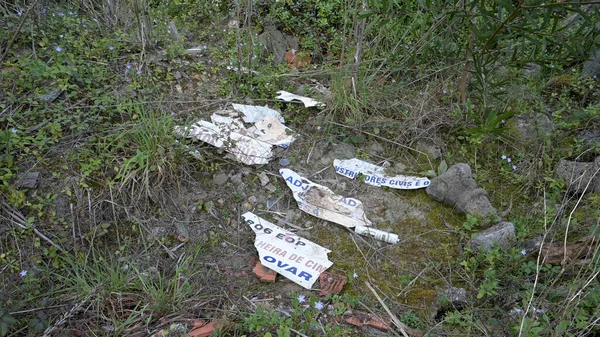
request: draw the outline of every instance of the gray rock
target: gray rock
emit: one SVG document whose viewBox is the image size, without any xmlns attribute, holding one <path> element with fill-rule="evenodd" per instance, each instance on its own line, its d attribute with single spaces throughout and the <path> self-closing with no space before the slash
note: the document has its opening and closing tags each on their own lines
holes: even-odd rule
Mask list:
<svg viewBox="0 0 600 337">
<path fill-rule="evenodd" d="M 63 92 L 60 88 L 51 88 L 47 93 L 43 94 L 39 94 L 36 98 L 41 101 L 46 103 L 50 103 L 56 100 Z"/>
<path fill-rule="evenodd" d="M 544 114 L 539 113 L 533 116 L 529 115 L 517 115 L 510 119 L 507 124 L 510 130 L 511 135 L 523 143 L 536 143 L 541 140 L 548 139 L 552 134 L 554 126 L 550 118 Z"/>
<path fill-rule="evenodd" d="M 585 148 L 589 148 L 595 146 L 600 146 L 600 128 L 595 128 L 593 129 L 587 129 L 578 134 L 577 139 L 581 140 L 582 141 Z"/>
<path fill-rule="evenodd" d="M 594 50 L 590 55 L 590 59 L 585 62 L 584 62 L 582 74 L 587 77 L 589 77 L 600 76 L 600 50 Z"/>
<path fill-rule="evenodd" d="M 258 37 L 259 42 L 264 48 L 268 56 L 269 55 L 273 55 L 275 64 L 282 63 L 285 59 L 285 55 L 288 50 L 294 49 L 298 49 L 297 43 L 293 37 L 287 36 L 280 31 L 271 26 L 265 27 L 265 31 Z"/>
<path fill-rule="evenodd" d="M 534 238 L 524 242 L 522 245 L 522 247 L 525 251 L 526 254 L 534 253 L 538 252 L 543 240 L 542 236 L 538 236 Z"/>
<path fill-rule="evenodd" d="M 568 192 L 576 194 L 580 194 L 584 192 L 600 192 L 600 155 L 592 162 L 580 162 L 561 160 L 558 164 L 555 173 L 555 177 L 564 179 L 567 184 Z"/>
<path fill-rule="evenodd" d="M 471 214 L 477 216 L 486 217 L 497 213 L 487 197 L 487 192 L 477 186 L 476 182 L 472 177 L 470 166 L 468 164 L 460 163 L 452 166 L 443 174 L 433 179 L 426 190 L 427 194 L 434 200 L 439 201 L 451 206 L 455 207 L 458 212 Z"/>
<path fill-rule="evenodd" d="M 531 62 L 526 64 L 523 68 L 523 73 L 524 77 L 535 78 L 536 78 L 540 77 L 542 72 L 542 68 L 539 64 Z"/>
<path fill-rule="evenodd" d="M 168 26 L 168 32 L 172 39 L 176 41 L 177 41 L 181 38 L 180 36 L 177 28 L 174 21 L 170 21 L 169 25 Z"/>
<path fill-rule="evenodd" d="M 515 237 L 515 228 L 513 224 L 509 222 L 501 222 L 488 229 L 481 232 L 467 242 L 467 247 L 469 247 L 476 251 L 480 250 L 487 251 L 491 250 L 495 245 L 506 249 L 510 247 Z"/>
<path fill-rule="evenodd" d="M 217 174 L 213 177 L 213 182 L 214 184 L 219 186 L 223 185 L 227 182 L 228 178 L 228 174 L 222 172 Z"/>
<path fill-rule="evenodd" d="M 440 147 L 435 144 L 423 140 L 419 140 L 417 143 L 417 149 L 430 155 L 434 160 L 440 158 L 442 154 L 442 152 L 441 147 Z"/>
<path fill-rule="evenodd" d="M 21 176 L 17 182 L 15 183 L 15 187 L 18 188 L 28 188 L 32 189 L 37 188 L 39 181 L 40 173 L 38 172 L 29 172 L 26 174 Z"/>
<path fill-rule="evenodd" d="M 467 306 L 468 303 L 467 298 L 467 293 L 465 289 L 461 288 L 452 287 L 447 289 L 442 292 L 437 296 L 435 301 L 436 309 L 436 317 L 440 317 L 445 313 L 449 311 L 460 310 Z"/>
</svg>

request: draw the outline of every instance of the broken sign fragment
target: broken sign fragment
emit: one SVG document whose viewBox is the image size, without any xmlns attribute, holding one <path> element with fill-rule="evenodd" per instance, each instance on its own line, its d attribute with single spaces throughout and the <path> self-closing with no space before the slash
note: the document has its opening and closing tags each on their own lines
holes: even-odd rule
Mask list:
<svg viewBox="0 0 600 337">
<path fill-rule="evenodd" d="M 325 106 L 325 104 L 321 102 L 315 100 L 311 98 L 298 95 L 289 92 L 283 91 L 277 91 L 278 96 L 275 98 L 288 102 L 290 102 L 295 100 L 300 101 L 306 106 L 304 107 L 321 107 Z"/>
<path fill-rule="evenodd" d="M 396 176 L 390 176 L 385 173 L 383 167 L 377 166 L 353 157 L 353 159 L 343 160 L 335 159 L 333 163 L 336 173 L 354 179 L 361 173 L 364 177 L 364 183 L 375 186 L 383 186 L 398 189 L 416 189 L 428 187 L 431 181 L 425 177 L 417 177 L 400 175 Z"/>
<path fill-rule="evenodd" d="M 327 254 L 331 251 L 284 229 L 277 226 L 270 222 L 259 217 L 251 212 L 247 212 L 241 216 L 247 225 L 248 224 L 256 234 L 255 245 L 260 257 L 260 262 L 266 267 L 275 271 L 285 277 L 305 288 L 310 289 L 315 281 L 319 278 L 320 274 L 329 268 L 333 263 L 328 260 Z"/>
<path fill-rule="evenodd" d="M 352 229 L 357 226 L 371 226 L 371 221 L 366 218 L 361 200 L 359 200 L 337 195 L 327 187 L 314 183 L 302 177 L 295 172 L 289 169 L 280 169 L 279 171 L 289 188 L 291 189 L 300 209 L 316 217 L 336 223 Z"/>
<path fill-rule="evenodd" d="M 253 126 L 246 128 L 236 112 L 229 110 L 219 111 L 212 114 L 211 122 L 200 120 L 190 127 L 175 126 L 175 133 L 179 135 L 197 139 L 210 144 L 218 148 L 223 148 L 241 162 L 248 165 L 259 164 L 267 164 L 272 157 L 271 146 L 278 146 L 286 148 L 295 140 L 292 130 L 283 125 L 279 113 L 273 109 L 271 113 L 265 113 L 266 107 L 242 106 L 242 111 L 258 111 L 265 114 L 261 116 L 250 112 L 248 121 L 257 120 Z M 197 153 L 191 151 L 195 157 L 199 157 Z M 253 110 L 249 108 L 263 108 Z M 242 105 L 233 105 L 238 107 Z"/>
<path fill-rule="evenodd" d="M 234 110 L 243 114 L 242 120 L 246 123 L 254 123 L 258 122 L 262 120 L 266 117 L 274 117 L 282 123 L 285 121 L 279 112 L 266 106 L 262 107 L 263 106 L 246 105 L 231 103 Z"/>
</svg>

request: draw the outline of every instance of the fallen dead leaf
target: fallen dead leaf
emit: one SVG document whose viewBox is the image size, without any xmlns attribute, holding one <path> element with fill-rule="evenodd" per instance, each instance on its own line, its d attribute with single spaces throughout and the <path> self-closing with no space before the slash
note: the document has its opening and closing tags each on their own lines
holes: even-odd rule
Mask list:
<svg viewBox="0 0 600 337">
<path fill-rule="evenodd" d="M 382 331 L 387 331 L 391 323 L 391 319 L 389 318 L 385 320 L 374 315 L 365 312 L 357 311 L 353 311 L 351 314 L 344 318 L 344 321 L 347 323 L 358 327 L 367 326 L 373 327 Z"/>
</svg>

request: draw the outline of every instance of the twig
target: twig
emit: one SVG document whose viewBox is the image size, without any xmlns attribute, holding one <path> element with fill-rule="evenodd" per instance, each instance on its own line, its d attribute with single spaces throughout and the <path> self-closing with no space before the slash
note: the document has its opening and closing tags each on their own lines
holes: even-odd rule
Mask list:
<svg viewBox="0 0 600 337">
<path fill-rule="evenodd" d="M 53 241 L 41 232 L 36 228 L 35 224 L 30 224 L 30 227 L 26 226 L 27 220 L 20 212 L 5 202 L 1 201 L 4 211 L 8 213 L 13 219 L 11 221 L 21 228 L 26 230 L 30 228 L 33 229 L 34 233 L 47 242 L 56 248 L 63 253 L 67 253 L 67 251 Z"/>
<path fill-rule="evenodd" d="M 427 159 L 429 163 L 432 170 L 435 170 L 427 154 L 423 152 L 405 145 L 389 139 L 374 134 L 369 132 L 358 129 L 354 127 L 349 126 L 335 122 L 328 122 L 331 124 L 339 126 L 357 131 L 370 136 L 393 144 L 418 153 L 424 155 Z"/>
<path fill-rule="evenodd" d="M 29 7 L 23 16 L 21 21 L 17 29 L 13 35 L 4 52 L 0 57 L 0 64 L 8 54 L 8 53 L 12 46 L 24 23 L 27 17 L 30 12 L 36 5 L 39 1 L 40 0 L 35 0 L 33 4 Z"/>
<path fill-rule="evenodd" d="M 370 284 L 369 282 L 365 282 L 366 286 L 368 287 L 391 318 L 393 322 L 403 335 L 405 337 L 409 337 L 408 332 L 412 335 L 420 337 L 424 336 L 424 332 L 409 327 L 403 323 L 394 315 L 383 301 L 375 290 Z"/>
<path fill-rule="evenodd" d="M 41 337 L 48 337 L 52 336 L 52 334 L 58 327 L 62 325 L 75 313 L 85 304 L 89 301 L 90 298 L 94 295 L 103 287 L 106 281 L 96 287 L 81 301 L 74 306 L 69 310 L 65 312 L 62 318 L 51 326 L 46 329 Z"/>
</svg>

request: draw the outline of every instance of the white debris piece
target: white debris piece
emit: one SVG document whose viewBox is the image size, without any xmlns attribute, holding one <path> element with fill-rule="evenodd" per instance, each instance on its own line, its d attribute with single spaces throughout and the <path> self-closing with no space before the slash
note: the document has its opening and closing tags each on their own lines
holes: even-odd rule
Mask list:
<svg viewBox="0 0 600 337">
<path fill-rule="evenodd" d="M 296 139 L 293 135 L 293 131 L 282 124 L 274 117 L 268 116 L 258 122 L 253 126 L 247 129 L 247 132 L 249 136 L 272 145 L 278 146 L 286 148 Z"/>
<path fill-rule="evenodd" d="M 324 103 L 320 102 L 308 97 L 301 96 L 291 93 L 284 91 L 277 91 L 278 96 L 275 98 L 283 100 L 288 102 L 296 100 L 301 101 L 305 106 L 306 107 L 324 107 L 325 105 Z"/>
<path fill-rule="evenodd" d="M 206 121 L 201 120 L 188 128 L 179 126 L 175 128 L 175 132 L 180 135 L 190 138 L 195 138 L 210 144 L 218 148 L 225 148 L 229 153 L 233 154 L 236 159 L 243 163 L 248 165 L 259 164 L 267 164 L 272 157 L 271 144 L 266 143 L 234 131 L 229 128 L 224 128 Z"/>
<path fill-rule="evenodd" d="M 302 177 L 295 172 L 289 169 L 280 169 L 279 171 L 288 186 L 292 191 L 299 208 L 305 212 L 322 219 L 336 223 L 349 228 L 353 228 L 357 226 L 371 226 L 371 221 L 366 218 L 361 201 L 355 199 L 337 195 L 328 188 L 324 186 L 314 183 Z"/>
<path fill-rule="evenodd" d="M 354 229 L 356 233 L 364 236 L 368 236 L 378 240 L 394 244 L 399 242 L 399 238 L 397 234 L 387 232 L 372 228 L 370 227 L 358 226 Z"/>
<path fill-rule="evenodd" d="M 190 127 L 175 126 L 175 133 L 181 136 L 198 139 L 219 148 L 223 147 L 239 161 L 245 164 L 266 164 L 272 157 L 271 146 L 278 146 L 286 148 L 295 140 L 293 131 L 281 123 L 283 119 L 277 111 L 262 107 L 253 110 L 248 108 L 253 106 L 233 105 L 245 107 L 239 111 L 246 116 L 250 116 L 248 120 L 258 119 L 253 126 L 246 128 L 243 122 L 238 117 L 238 113 L 231 110 L 220 110 L 211 115 L 211 122 L 201 120 Z"/>
<path fill-rule="evenodd" d="M 241 216 L 247 225 L 248 224 L 256 234 L 255 246 L 259 254 L 261 264 L 273 270 L 301 286 L 309 290 L 322 273 L 334 263 L 328 260 L 327 254 L 332 251 L 277 226 L 269 221 L 265 220 L 250 212 L 247 212 Z"/>
<path fill-rule="evenodd" d="M 243 114 L 242 120 L 246 123 L 256 123 L 264 119 L 269 116 L 278 119 L 280 123 L 286 122 L 279 112 L 266 106 L 262 107 L 263 106 L 245 105 L 232 103 L 233 109 Z"/>
<path fill-rule="evenodd" d="M 343 160 L 335 159 L 333 163 L 336 173 L 352 179 L 356 178 L 361 173 L 364 177 L 364 183 L 375 186 L 384 186 L 397 189 L 418 189 L 427 187 L 430 183 L 429 179 L 425 177 L 403 176 L 405 175 L 390 176 L 385 173 L 383 167 L 377 166 L 353 157 L 353 159 Z"/>
</svg>

